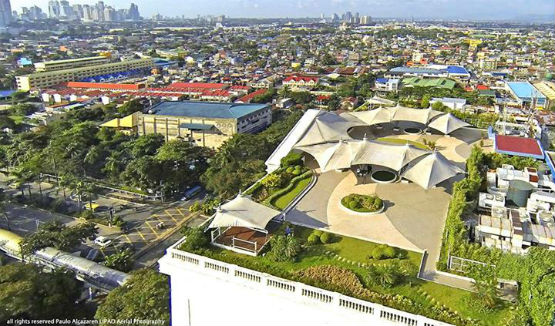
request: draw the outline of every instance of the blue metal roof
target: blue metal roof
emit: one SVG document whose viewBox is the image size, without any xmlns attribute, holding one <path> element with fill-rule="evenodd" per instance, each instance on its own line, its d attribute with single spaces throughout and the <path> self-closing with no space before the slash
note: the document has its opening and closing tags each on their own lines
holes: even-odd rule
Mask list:
<svg viewBox="0 0 555 326">
<path fill-rule="evenodd" d="M 16 92 L 15 90 L 0 90 L 0 97 L 8 97 L 12 95 L 12 94 Z"/>
<path fill-rule="evenodd" d="M 404 67 L 396 67 L 391 69 L 390 71 L 396 73 L 409 73 L 428 74 L 440 74 L 441 72 L 440 70 L 434 69 L 424 68 L 406 67 L 402 66 Z"/>
<path fill-rule="evenodd" d="M 378 83 L 387 83 L 389 79 L 385 78 L 377 78 L 376 81 Z"/>
<path fill-rule="evenodd" d="M 469 73 L 464 67 L 458 66 L 448 66 L 447 68 L 447 72 L 451 74 L 469 74 Z"/>
<path fill-rule="evenodd" d="M 177 116 L 181 116 L 211 118 L 236 119 L 267 108 L 267 105 L 263 104 L 249 104 L 227 103 L 205 102 L 184 101 L 178 102 L 172 102 L 168 101 L 159 103 L 151 108 L 152 113 L 158 115 Z"/>
<path fill-rule="evenodd" d="M 531 84 L 528 82 L 508 82 L 507 84 L 517 97 L 518 97 L 522 100 L 531 100 L 533 96 L 540 102 L 545 101 L 546 97 L 540 92 Z"/>
</svg>

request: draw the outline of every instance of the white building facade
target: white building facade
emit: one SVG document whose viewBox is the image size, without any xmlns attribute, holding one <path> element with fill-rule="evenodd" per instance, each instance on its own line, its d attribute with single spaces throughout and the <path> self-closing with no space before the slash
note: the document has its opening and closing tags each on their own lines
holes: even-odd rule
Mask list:
<svg viewBox="0 0 555 326">
<path fill-rule="evenodd" d="M 204 325 L 239 325 L 243 326 L 256 325 L 352 325 L 385 326 L 401 325 L 410 326 L 447 326 L 448 324 L 400 311 L 376 304 L 284 279 L 186 252 L 176 249 L 183 240 L 168 248 L 166 255 L 159 260 L 160 272 L 170 276 L 171 300 L 171 325 L 177 326 Z"/>
</svg>

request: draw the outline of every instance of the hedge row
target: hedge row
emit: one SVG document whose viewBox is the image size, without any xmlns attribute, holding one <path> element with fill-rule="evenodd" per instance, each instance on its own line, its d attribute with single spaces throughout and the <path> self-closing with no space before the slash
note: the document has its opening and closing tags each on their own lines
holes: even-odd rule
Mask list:
<svg viewBox="0 0 555 326">
<path fill-rule="evenodd" d="M 273 204 L 273 202 L 283 195 L 293 190 L 296 186 L 298 182 L 306 178 L 311 177 L 313 173 L 312 170 L 310 170 L 292 179 L 287 187 L 280 190 L 276 192 L 263 201 L 265 202 L 264 203 L 271 206 L 275 208 Z"/>
</svg>

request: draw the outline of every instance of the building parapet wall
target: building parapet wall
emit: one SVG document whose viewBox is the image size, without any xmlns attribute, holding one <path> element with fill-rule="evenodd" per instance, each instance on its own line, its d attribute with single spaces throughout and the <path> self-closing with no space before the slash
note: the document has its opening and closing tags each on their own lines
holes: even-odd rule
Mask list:
<svg viewBox="0 0 555 326">
<path fill-rule="evenodd" d="M 184 239 L 167 249 L 166 255 L 159 262 L 161 272 L 172 276 L 171 271 L 176 269 L 185 269 L 192 270 L 205 276 L 209 275 L 218 279 L 238 284 L 252 289 L 262 294 L 264 290 L 270 295 L 278 295 L 292 300 L 307 301 L 328 305 L 332 308 L 373 316 L 376 320 L 381 320 L 386 323 L 395 323 L 408 326 L 449 326 L 449 324 L 387 307 L 322 289 L 298 282 L 292 281 L 223 262 L 177 249 Z"/>
</svg>

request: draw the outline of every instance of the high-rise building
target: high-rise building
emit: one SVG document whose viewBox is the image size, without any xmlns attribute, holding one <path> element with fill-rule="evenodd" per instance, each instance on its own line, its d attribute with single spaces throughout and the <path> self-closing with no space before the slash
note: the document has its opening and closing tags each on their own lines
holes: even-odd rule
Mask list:
<svg viewBox="0 0 555 326">
<path fill-rule="evenodd" d="M 28 8 L 26 7 L 22 7 L 22 12 L 21 17 L 22 19 L 30 21 L 42 19 L 46 18 L 45 14 L 40 7 L 37 6 L 33 6 Z"/>
<path fill-rule="evenodd" d="M 10 0 L 0 0 L 0 27 L 3 27 L 8 26 L 12 19 L 12 12 L 11 7 Z"/>
<path fill-rule="evenodd" d="M 63 0 L 58 3 L 60 3 L 61 13 L 60 11 L 60 16 L 64 18 L 69 19 L 73 17 L 73 11 L 68 1 L 64 0 Z"/>
<path fill-rule="evenodd" d="M 52 18 L 59 18 L 61 13 L 61 7 L 59 1 L 51 0 L 53 1 L 49 1 L 48 12 L 49 17 Z"/>
<path fill-rule="evenodd" d="M 365 25 L 369 25 L 371 22 L 371 17 L 366 15 L 365 16 L 361 16 L 360 19 L 360 24 Z"/>
<path fill-rule="evenodd" d="M 73 14 L 76 19 L 83 19 L 84 13 L 83 9 L 83 5 L 79 4 L 75 4 L 71 6 L 73 7 L 72 8 Z"/>
<path fill-rule="evenodd" d="M 353 15 L 352 14 L 350 11 L 347 11 L 345 14 L 344 21 L 348 23 L 352 22 Z"/>
<path fill-rule="evenodd" d="M 128 17 L 127 18 L 131 20 L 138 20 L 140 19 L 140 15 L 139 10 L 137 5 L 133 3 L 131 3 L 128 13 Z"/>
<path fill-rule="evenodd" d="M 82 20 L 85 21 L 93 21 L 93 7 L 92 9 L 90 5 L 83 5 L 83 13 Z"/>
</svg>

